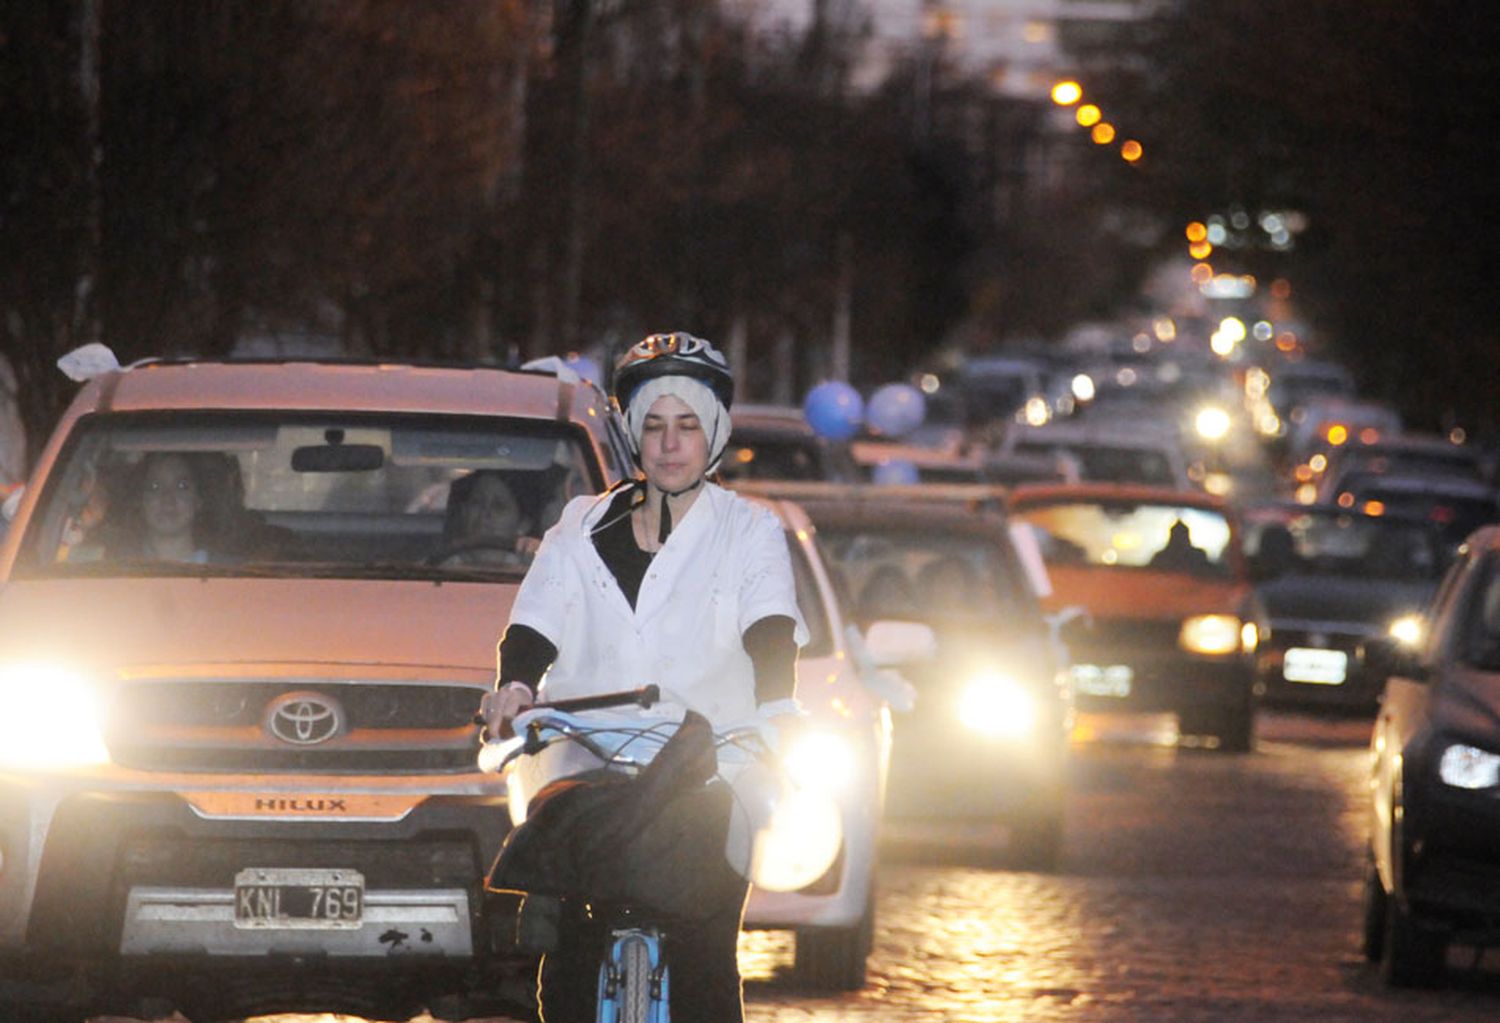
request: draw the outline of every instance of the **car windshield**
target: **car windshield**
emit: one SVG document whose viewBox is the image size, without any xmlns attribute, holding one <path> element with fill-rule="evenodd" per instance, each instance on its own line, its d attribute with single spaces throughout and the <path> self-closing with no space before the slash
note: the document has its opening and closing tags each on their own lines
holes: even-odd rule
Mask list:
<svg viewBox="0 0 1500 1023">
<path fill-rule="evenodd" d="M 1028 615 L 1027 586 L 1019 564 L 1014 564 L 994 542 L 981 535 L 862 527 L 848 528 L 820 525 L 819 531 L 823 547 L 842 577 L 841 584 L 853 597 L 855 607 L 863 619 L 900 618 L 923 620 L 938 618 L 1013 618 Z"/>
<path fill-rule="evenodd" d="M 727 479 L 767 479 L 816 480 L 825 478 L 826 474 L 818 442 L 814 437 L 760 435 L 747 431 L 733 435 L 720 464 L 720 474 Z"/>
<path fill-rule="evenodd" d="M 1269 577 L 1291 574 L 1338 576 L 1410 581 L 1433 581 L 1441 575 L 1446 563 L 1441 537 L 1436 530 L 1419 521 L 1386 517 L 1330 513 L 1300 513 L 1281 521 L 1257 523 L 1246 530 L 1246 552 L 1253 558 L 1259 574 Z"/>
<path fill-rule="evenodd" d="M 571 496 L 598 491 L 601 481 L 582 430 L 561 423 L 492 417 L 396 414 L 254 413 L 109 414 L 84 419 L 52 472 L 22 547 L 21 571 L 43 575 L 254 575 L 456 579 L 516 575 L 525 570 L 538 539 Z"/>
<path fill-rule="evenodd" d="M 1048 565 L 1085 565 L 1124 569 L 1151 569 L 1209 576 L 1231 575 L 1232 530 L 1225 516 L 1215 510 L 1189 506 L 1121 501 L 1072 501 L 1024 507 L 1015 516 L 1035 528 Z"/>
<path fill-rule="evenodd" d="M 1486 672 L 1500 672 L 1500 568 L 1492 557 L 1484 567 L 1482 580 L 1473 593 L 1461 647 L 1461 656 L 1464 663 Z"/>
<path fill-rule="evenodd" d="M 791 558 L 799 610 L 807 627 L 809 638 L 807 643 L 799 653 L 803 658 L 828 656 L 833 650 L 831 627 L 812 567 L 795 534 L 789 532 L 785 534 Z"/>
<path fill-rule="evenodd" d="M 1037 439 L 1018 443 L 1014 450 L 1019 453 L 1032 455 L 1065 456 L 1076 460 L 1081 480 L 1100 482 L 1135 483 L 1150 485 L 1173 486 L 1178 482 L 1169 457 L 1161 451 L 1149 448 L 1121 447 L 1087 444 L 1069 445 Z"/>
</svg>

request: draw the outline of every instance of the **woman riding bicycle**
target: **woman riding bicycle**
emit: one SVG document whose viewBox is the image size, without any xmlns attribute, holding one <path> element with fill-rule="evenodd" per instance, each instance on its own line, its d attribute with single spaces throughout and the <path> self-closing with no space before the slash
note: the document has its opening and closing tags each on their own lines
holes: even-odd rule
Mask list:
<svg viewBox="0 0 1500 1023">
<path fill-rule="evenodd" d="M 733 382 L 726 360 L 706 341 L 682 332 L 650 335 L 616 361 L 613 394 L 626 420 L 641 476 L 599 497 L 575 497 L 546 536 L 519 591 L 499 651 L 498 690 L 486 695 L 481 711 L 491 734 L 505 734 L 512 719 L 542 694 L 552 701 L 655 683 L 663 700 L 648 714 L 673 721 L 695 711 L 717 729 L 794 711 L 795 663 L 807 633 L 798 612 L 789 550 L 775 516 L 708 481 L 728 443 Z M 723 893 L 691 920 L 674 922 L 664 948 L 677 980 L 670 989 L 670 1012 L 675 1023 L 737 1021 L 743 1017 L 735 948 L 748 884 L 706 886 Z M 593 1020 L 599 945 L 588 918 L 576 908 L 565 916 L 561 943 L 542 963 L 539 990 L 545 1023 Z M 705 848 L 721 849 L 728 829 L 728 799 L 710 804 L 724 809 L 692 822 Z M 723 862 L 705 862 L 692 868 L 722 873 Z"/>
</svg>

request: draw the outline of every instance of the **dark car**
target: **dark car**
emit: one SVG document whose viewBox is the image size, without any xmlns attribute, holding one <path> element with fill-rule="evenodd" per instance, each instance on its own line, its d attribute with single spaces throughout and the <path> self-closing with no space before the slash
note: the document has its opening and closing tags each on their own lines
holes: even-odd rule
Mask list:
<svg viewBox="0 0 1500 1023">
<path fill-rule="evenodd" d="M 725 480 L 853 480 L 857 472 L 846 445 L 834 442 L 818 435 L 808 423 L 800 409 L 788 406 L 737 404 L 734 410 L 732 434 L 718 471 Z"/>
<path fill-rule="evenodd" d="M 1500 506 L 1495 489 L 1487 483 L 1472 479 L 1423 474 L 1400 474 L 1373 472 L 1358 472 L 1346 479 L 1332 501 L 1339 507 L 1375 514 L 1404 514 L 1421 516 L 1435 523 L 1450 546 L 1455 548 L 1476 529 L 1500 521 Z"/>
<path fill-rule="evenodd" d="M 1081 711 L 1176 713 L 1181 733 L 1211 737 L 1222 751 L 1246 751 L 1252 746 L 1254 725 L 1253 658 L 1263 620 L 1246 570 L 1236 517 L 1224 500 L 1202 493 L 1117 484 L 1018 487 L 1011 495 L 1011 516 L 1036 530 L 1053 588 L 1043 606 L 1059 614 L 1072 607 L 1085 613 L 1065 623 L 1062 634 L 1071 656 L 1073 694 Z"/>
<path fill-rule="evenodd" d="M 1259 694 L 1267 705 L 1372 713 L 1384 680 L 1369 670 L 1362 651 L 1369 638 L 1413 627 L 1449 561 L 1440 531 L 1427 520 L 1410 516 L 1368 515 L 1326 506 L 1276 505 L 1247 511 L 1246 542 L 1258 594 L 1270 628 L 1260 639 L 1257 660 Z"/>
<path fill-rule="evenodd" d="M 838 499 L 798 497 L 816 527 L 820 543 L 840 575 L 860 622 L 902 618 L 930 624 L 939 642 L 936 659 L 901 669 L 916 690 L 915 708 L 898 718 L 894 730 L 886 813 L 893 818 L 996 821 L 1010 827 L 1007 855 L 1014 865 L 1044 868 L 1054 865 L 1061 845 L 1066 756 L 1072 711 L 1050 631 L 1004 519 L 998 513 L 980 513 L 953 502 L 892 499 L 873 488 L 841 488 Z"/>
<path fill-rule="evenodd" d="M 1442 436 L 1407 433 L 1384 437 L 1367 444 L 1352 440 L 1329 451 L 1326 456 L 1327 464 L 1317 488 L 1320 502 L 1336 503 L 1338 495 L 1352 488 L 1347 485 L 1359 474 L 1413 475 L 1463 479 L 1484 482 L 1489 477 L 1483 456 L 1477 447 L 1453 442 Z"/>
<path fill-rule="evenodd" d="M 1426 635 L 1410 648 L 1380 640 L 1372 649 L 1389 674 L 1372 737 L 1370 864 L 1365 897 L 1365 953 L 1382 962 L 1385 978 L 1395 986 L 1429 986 L 1442 980 L 1448 944 L 1500 945 L 1500 528 L 1491 527 L 1475 533 L 1460 549 L 1425 616 Z"/>
</svg>

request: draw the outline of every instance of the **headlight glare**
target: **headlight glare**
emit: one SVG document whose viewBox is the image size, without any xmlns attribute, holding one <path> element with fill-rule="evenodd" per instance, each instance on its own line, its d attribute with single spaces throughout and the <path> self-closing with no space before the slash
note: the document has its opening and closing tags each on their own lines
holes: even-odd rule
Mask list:
<svg viewBox="0 0 1500 1023">
<path fill-rule="evenodd" d="M 756 885 L 770 891 L 795 891 L 811 884 L 828 871 L 837 857 L 843 838 L 842 821 L 838 806 L 827 793 L 788 787 L 777 801 L 768 824 L 754 838 L 750 878 Z"/>
<path fill-rule="evenodd" d="M 851 785 L 856 775 L 856 755 L 852 744 L 844 737 L 830 732 L 812 731 L 794 736 L 781 756 L 783 769 L 794 784 L 806 789 L 831 793 L 843 791 Z"/>
<path fill-rule="evenodd" d="M 1237 616 L 1221 614 L 1208 614 L 1189 617 L 1183 621 L 1179 635 L 1179 646 L 1188 651 L 1204 655 L 1226 655 L 1236 653 L 1241 648 L 1241 621 Z"/>
<path fill-rule="evenodd" d="M 1406 647 L 1415 647 L 1420 644 L 1425 634 L 1425 625 L 1422 616 L 1418 614 L 1407 614 L 1394 619 L 1388 627 L 1388 635 L 1397 642 Z"/>
<path fill-rule="evenodd" d="M 958 711 L 960 721 L 967 727 L 982 734 L 998 738 L 1015 739 L 1030 735 L 1038 725 L 1039 710 L 1036 698 L 1030 690 L 1010 676 L 995 672 L 987 672 L 970 679 L 961 693 Z"/>
<path fill-rule="evenodd" d="M 1445 784 L 1458 788 L 1474 790 L 1494 787 L 1500 784 L 1500 755 L 1464 744 L 1453 744 L 1444 750 L 1439 763 L 1439 776 Z"/>
<path fill-rule="evenodd" d="M 62 769 L 108 763 L 109 757 L 102 735 L 103 711 L 94 688 L 78 675 L 59 666 L 42 664 L 17 664 L 0 667 L 0 767 L 25 770 Z"/>
</svg>

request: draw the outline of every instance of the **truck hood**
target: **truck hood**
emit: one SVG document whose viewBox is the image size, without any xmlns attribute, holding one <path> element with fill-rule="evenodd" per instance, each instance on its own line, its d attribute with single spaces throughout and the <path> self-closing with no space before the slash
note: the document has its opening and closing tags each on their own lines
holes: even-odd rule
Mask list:
<svg viewBox="0 0 1500 1023">
<path fill-rule="evenodd" d="M 123 676 L 157 673 L 177 667 L 278 665 L 341 673 L 373 669 L 404 676 L 412 669 L 438 669 L 451 678 L 493 678 L 496 643 L 506 623 L 517 588 L 515 584 L 331 579 L 257 579 L 185 578 L 25 580 L 0 588 L 0 660 L 57 662 Z"/>
</svg>

